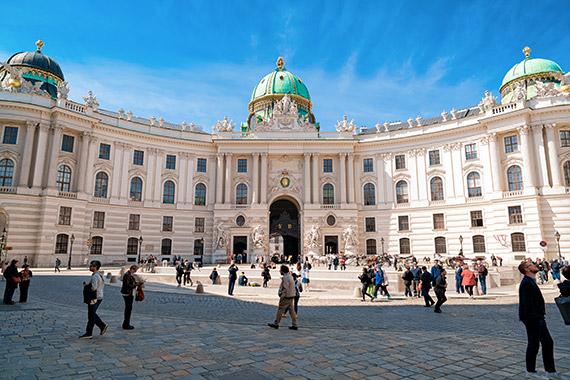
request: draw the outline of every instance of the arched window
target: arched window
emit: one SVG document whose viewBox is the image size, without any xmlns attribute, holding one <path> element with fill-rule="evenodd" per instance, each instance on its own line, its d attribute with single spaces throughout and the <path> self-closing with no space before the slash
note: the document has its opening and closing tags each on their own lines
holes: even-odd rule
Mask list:
<svg viewBox="0 0 570 380">
<path fill-rule="evenodd" d="M 323 204 L 334 204 L 334 188 L 332 184 L 326 183 L 323 187 Z"/>
<path fill-rule="evenodd" d="M 522 190 L 523 188 L 522 170 L 521 170 L 520 166 L 516 165 L 512 165 L 514 166 L 509 167 L 507 171 L 508 183 L 509 187 L 509 191 L 513 191 Z"/>
<path fill-rule="evenodd" d="M 67 254 L 68 242 L 68 235 L 66 234 L 59 234 L 56 237 L 55 255 L 65 255 Z"/>
<path fill-rule="evenodd" d="M 170 256 L 172 251 L 172 240 L 167 238 L 165 239 L 163 239 L 161 245 L 161 255 L 165 255 Z"/>
<path fill-rule="evenodd" d="M 12 160 L 8 159 L 4 159 L 0 161 L 0 186 L 7 187 L 11 187 L 12 185 L 12 181 L 14 169 L 14 163 Z"/>
<path fill-rule="evenodd" d="M 247 204 L 247 185 L 242 183 L 237 185 L 236 190 L 236 204 L 240 205 L 244 205 Z"/>
<path fill-rule="evenodd" d="M 127 255 L 137 255 L 138 253 L 138 238 L 136 237 L 132 237 L 128 239 L 127 246 Z"/>
<path fill-rule="evenodd" d="M 163 190 L 163 203 L 168 204 L 174 204 L 175 186 L 174 182 L 169 180 L 164 183 Z"/>
<path fill-rule="evenodd" d="M 96 255 L 101 255 L 102 253 L 103 242 L 103 238 L 99 236 L 94 236 L 92 239 L 91 254 Z"/>
<path fill-rule="evenodd" d="M 108 176 L 105 172 L 100 172 L 96 174 L 95 186 L 94 197 L 101 198 L 107 198 L 108 180 Z"/>
<path fill-rule="evenodd" d="M 565 183 L 566 187 L 570 187 L 570 161 L 566 161 L 563 166 L 563 168 Z"/>
<path fill-rule="evenodd" d="M 68 192 L 70 191 L 71 179 L 71 169 L 66 165 L 62 165 L 58 167 L 57 180 L 57 190 L 60 191 Z"/>
<path fill-rule="evenodd" d="M 444 200 L 443 182 L 441 178 L 439 177 L 433 177 L 430 182 L 431 196 L 431 200 L 433 201 Z"/>
<path fill-rule="evenodd" d="M 411 252 L 410 239 L 408 238 L 401 238 L 400 240 L 399 238 L 400 254 L 402 254 L 409 255 Z"/>
<path fill-rule="evenodd" d="M 485 243 L 485 239 L 483 235 L 476 235 L 472 237 L 473 241 L 473 249 L 474 253 L 485 253 L 486 251 Z"/>
<path fill-rule="evenodd" d="M 206 186 L 202 183 L 198 183 L 195 187 L 195 205 L 205 205 L 206 203 Z"/>
<path fill-rule="evenodd" d="M 141 178 L 137 177 L 135 177 L 131 179 L 130 188 L 130 194 L 129 196 L 131 201 L 141 201 L 142 199 L 142 187 L 143 183 Z"/>
<path fill-rule="evenodd" d="M 376 255 L 377 253 L 377 249 L 376 240 L 374 239 L 367 239 L 366 242 L 366 254 L 369 255 Z"/>
<path fill-rule="evenodd" d="M 435 252 L 439 254 L 445 254 L 446 252 L 446 238 L 444 237 L 437 237 L 434 239 L 435 245 Z"/>
<path fill-rule="evenodd" d="M 375 205 L 375 188 L 374 184 L 370 183 L 368 183 L 364 185 L 364 205 Z"/>
<path fill-rule="evenodd" d="M 516 232 L 518 233 L 512 233 L 511 235 L 511 239 L 512 251 L 515 252 L 525 252 L 526 248 L 524 234 L 522 233 Z"/>
<path fill-rule="evenodd" d="M 408 185 L 406 181 L 402 180 L 398 182 L 397 181 L 396 187 L 397 203 L 399 204 L 404 203 L 408 203 Z"/>
<path fill-rule="evenodd" d="M 480 174 L 476 172 L 472 172 L 468 174 L 467 178 L 468 196 L 470 197 L 474 197 L 481 196 L 482 194 L 481 187 Z"/>
</svg>

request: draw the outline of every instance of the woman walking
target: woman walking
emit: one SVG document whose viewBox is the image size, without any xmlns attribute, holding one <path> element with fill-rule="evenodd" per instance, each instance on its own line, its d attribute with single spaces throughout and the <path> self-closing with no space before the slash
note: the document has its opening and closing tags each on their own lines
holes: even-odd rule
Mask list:
<svg viewBox="0 0 570 380">
<path fill-rule="evenodd" d="M 267 264 L 263 264 L 264 266 L 264 268 L 262 272 L 263 282 L 263 287 L 266 288 L 267 288 L 268 284 L 268 282 L 271 278 L 269 266 Z"/>
<path fill-rule="evenodd" d="M 372 284 L 372 281 L 368 273 L 368 268 L 364 267 L 360 276 L 358 277 L 361 282 L 362 286 L 361 290 L 362 294 L 362 302 L 366 301 L 366 296 L 370 297 L 372 303 L 374 299 L 372 295 L 367 292 L 368 291 L 368 287 Z"/>
<path fill-rule="evenodd" d="M 14 305 L 14 301 L 12 299 L 14 293 L 17 287 L 20 282 L 19 274 L 17 268 L 18 260 L 13 259 L 8 267 L 4 271 L 3 275 L 6 279 L 5 291 L 3 301 L 4 304 Z"/>
<path fill-rule="evenodd" d="M 302 278 L 302 283 L 305 290 L 309 291 L 309 282 L 310 284 L 309 274 L 310 270 L 308 265 L 306 262 L 303 266 L 302 273 L 301 272 Z"/>
<path fill-rule="evenodd" d="M 19 303 L 23 303 L 27 302 L 28 295 L 28 291 L 30 284 L 32 276 L 32 272 L 29 268 L 29 264 L 25 264 L 24 266 L 23 264 L 23 270 L 19 273 L 20 279 L 21 277 L 21 282 L 19 286 L 20 288 L 20 294 Z"/>
<path fill-rule="evenodd" d="M 463 271 L 461 272 L 462 280 L 462 286 L 464 286 L 470 298 L 474 297 L 473 296 L 473 288 L 476 284 L 475 276 L 473 272 L 469 268 L 469 267 L 466 263 L 463 267 Z"/>
</svg>

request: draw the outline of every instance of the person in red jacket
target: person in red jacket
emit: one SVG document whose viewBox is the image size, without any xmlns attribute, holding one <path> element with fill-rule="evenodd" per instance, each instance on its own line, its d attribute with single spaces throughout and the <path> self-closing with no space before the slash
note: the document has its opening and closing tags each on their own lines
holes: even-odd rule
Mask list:
<svg viewBox="0 0 570 380">
<path fill-rule="evenodd" d="M 463 271 L 461 272 L 462 282 L 462 286 L 464 286 L 471 299 L 473 296 L 473 288 L 476 284 L 474 272 L 470 270 L 468 265 L 466 263 L 463 267 Z"/>
</svg>

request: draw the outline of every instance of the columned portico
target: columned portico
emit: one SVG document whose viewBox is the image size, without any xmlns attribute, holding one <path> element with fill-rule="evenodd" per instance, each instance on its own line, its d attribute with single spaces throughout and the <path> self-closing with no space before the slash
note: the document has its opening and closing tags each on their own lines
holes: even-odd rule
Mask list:
<svg viewBox="0 0 570 380">
<path fill-rule="evenodd" d="M 563 187 L 563 185 L 560 166 L 558 162 L 558 148 L 556 143 L 555 130 L 556 124 L 545 124 L 547 142 L 548 152 L 548 157 L 550 169 L 552 180 L 552 186 L 557 188 Z"/>
</svg>

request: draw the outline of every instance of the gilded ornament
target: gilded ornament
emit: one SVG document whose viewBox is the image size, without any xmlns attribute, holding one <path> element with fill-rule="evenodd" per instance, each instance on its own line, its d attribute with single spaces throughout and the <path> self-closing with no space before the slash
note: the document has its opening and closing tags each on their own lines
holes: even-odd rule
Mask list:
<svg viewBox="0 0 570 380">
<path fill-rule="evenodd" d="M 41 39 L 36 42 L 37 49 L 37 53 L 38 52 L 42 53 L 41 52 L 42 47 L 45 46 L 45 45 Z"/>
</svg>

